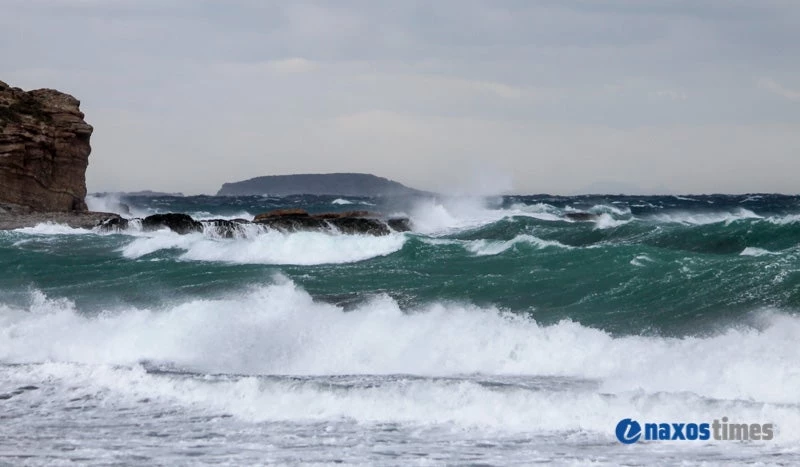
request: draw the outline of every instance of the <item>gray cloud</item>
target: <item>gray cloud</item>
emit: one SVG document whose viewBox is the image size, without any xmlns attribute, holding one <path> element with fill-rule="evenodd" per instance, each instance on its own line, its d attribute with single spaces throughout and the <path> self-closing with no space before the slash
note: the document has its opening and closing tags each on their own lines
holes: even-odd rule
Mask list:
<svg viewBox="0 0 800 467">
<path fill-rule="evenodd" d="M 211 193 L 223 182 L 272 173 L 347 171 L 375 172 L 426 189 L 467 189 L 472 185 L 492 185 L 492 180 L 476 180 L 476 173 L 492 173 L 491 179 L 512 179 L 513 191 L 571 193 L 602 180 L 684 192 L 798 191 L 794 175 L 800 168 L 799 43 L 800 6 L 791 1 L 464 1 L 448 0 L 435 2 L 307 1 L 4 0 L 0 28 L 0 79 L 25 88 L 54 87 L 76 94 L 95 129 L 88 179 L 90 190 L 151 189 Z"/>
</svg>

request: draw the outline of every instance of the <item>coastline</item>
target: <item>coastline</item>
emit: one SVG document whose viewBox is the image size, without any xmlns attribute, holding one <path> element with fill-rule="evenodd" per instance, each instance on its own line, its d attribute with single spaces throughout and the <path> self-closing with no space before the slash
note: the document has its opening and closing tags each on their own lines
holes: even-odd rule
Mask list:
<svg viewBox="0 0 800 467">
<path fill-rule="evenodd" d="M 50 223 L 66 225 L 73 228 L 79 228 L 90 229 L 116 219 L 121 219 L 120 215 L 115 213 L 84 211 L 50 212 L 34 212 L 29 210 L 17 209 L 9 209 L 8 205 L 0 205 L 0 231 L 31 227 L 44 223 Z"/>
</svg>

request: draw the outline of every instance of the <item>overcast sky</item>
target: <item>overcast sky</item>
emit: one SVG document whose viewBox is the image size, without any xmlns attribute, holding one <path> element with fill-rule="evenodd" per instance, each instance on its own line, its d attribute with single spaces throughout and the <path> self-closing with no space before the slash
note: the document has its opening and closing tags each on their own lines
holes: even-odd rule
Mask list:
<svg viewBox="0 0 800 467">
<path fill-rule="evenodd" d="M 0 80 L 24 88 L 52 87 L 76 95 L 95 130 L 87 178 L 89 191 L 150 189 L 212 194 L 223 183 L 275 173 L 371 172 L 423 189 L 489 192 L 499 191 L 568 194 L 587 191 L 702 192 L 800 192 L 800 0 L 688 0 L 684 1 L 592 0 L 285 1 L 123 0 L 0 0 Z"/>
</svg>

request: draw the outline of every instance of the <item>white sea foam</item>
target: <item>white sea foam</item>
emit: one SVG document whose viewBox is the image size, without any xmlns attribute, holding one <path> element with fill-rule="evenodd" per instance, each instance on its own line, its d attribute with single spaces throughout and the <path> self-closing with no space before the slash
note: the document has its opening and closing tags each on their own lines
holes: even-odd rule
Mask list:
<svg viewBox="0 0 800 467">
<path fill-rule="evenodd" d="M 376 204 L 366 201 L 362 200 L 360 201 L 352 201 L 347 199 L 341 198 L 337 198 L 331 202 L 331 204 L 338 205 L 352 205 L 354 204 L 370 206 L 374 206 Z"/>
<path fill-rule="evenodd" d="M 633 220 L 631 218 L 627 219 L 617 219 L 607 213 L 601 213 L 595 221 L 595 229 L 606 229 L 615 228 L 629 223 Z"/>
<path fill-rule="evenodd" d="M 789 215 L 775 217 L 771 217 L 767 219 L 769 222 L 780 225 L 784 225 L 796 223 L 800 222 L 800 214 L 787 214 Z"/>
<path fill-rule="evenodd" d="M 736 421 L 772 422 L 778 426 L 778 438 L 771 444 L 791 445 L 799 440 L 800 420 L 792 407 L 743 401 L 715 401 L 688 394 L 659 393 L 649 394 L 633 391 L 610 394 L 599 394 L 593 385 L 542 388 L 537 390 L 511 384 L 502 378 L 497 378 L 495 384 L 482 384 L 479 378 L 452 379 L 388 378 L 348 378 L 347 384 L 337 384 L 336 380 L 279 379 L 250 376 L 227 378 L 185 378 L 147 373 L 141 366 L 82 365 L 59 363 L 46 363 L 38 366 L 10 369 L 8 377 L 19 384 L 46 381 L 74 389 L 64 395 L 75 398 L 85 394 L 95 399 L 101 397 L 111 405 L 122 402 L 135 406 L 137 400 L 147 399 L 174 404 L 219 414 L 231 414 L 242 420 L 256 422 L 274 421 L 295 422 L 353 420 L 359 423 L 400 423 L 413 426 L 450 425 L 458 430 L 477 429 L 485 432 L 561 433 L 575 431 L 600 433 L 610 439 L 614 424 L 621 418 L 633 416 L 643 420 L 708 421 L 725 415 Z"/>
<path fill-rule="evenodd" d="M 757 257 L 771 255 L 777 255 L 781 253 L 769 251 L 765 249 L 754 247 L 746 247 L 740 254 L 740 256 L 750 256 Z"/>
<path fill-rule="evenodd" d="M 507 209 L 490 207 L 487 198 L 453 197 L 453 198 L 431 199 L 419 202 L 410 210 L 410 216 L 416 232 L 432 235 L 444 235 L 463 230 L 471 229 L 483 226 L 505 219 L 513 217 L 530 217 L 546 221 L 564 221 L 559 209 L 544 203 L 529 204 L 516 203 Z"/>
<path fill-rule="evenodd" d="M 156 208 L 146 208 L 142 209 L 127 203 L 120 198 L 119 194 L 113 193 L 99 195 L 89 195 L 85 198 L 90 211 L 117 213 L 126 218 L 143 218 L 154 214 L 163 213 L 163 210 Z M 217 214 L 207 211 L 187 211 L 187 214 L 197 220 L 224 219 L 228 220 L 239 219 L 253 220 L 254 215 L 244 210 L 230 214 Z"/>
<path fill-rule="evenodd" d="M 589 212 L 597 214 L 612 214 L 618 216 L 627 216 L 631 214 L 631 210 L 627 207 L 623 208 L 620 208 L 616 206 L 604 204 L 599 204 L 590 208 L 588 211 Z"/>
<path fill-rule="evenodd" d="M 0 367 L 0 391 L 33 384 L 42 388 L 11 404 L 37 404 L 62 410 L 87 397 L 83 416 L 114 417 L 113 407 L 122 407 L 129 413 L 175 407 L 216 415 L 229 414 L 241 422 L 283 422 L 300 428 L 309 422 L 342 423 L 398 425 L 401 430 L 437 429 L 462 438 L 466 429 L 490 437 L 511 433 L 543 436 L 542 445 L 554 442 L 585 444 L 585 436 L 599 437 L 599 442 L 616 446 L 612 431 L 617 421 L 630 416 L 642 421 L 705 422 L 725 416 L 736 422 L 776 423 L 779 435 L 769 445 L 792 447 L 800 440 L 800 419 L 797 415 L 800 375 L 796 370 L 796 336 L 800 329 L 799 317 L 763 313 L 757 328 L 732 328 L 704 338 L 618 337 L 568 321 L 549 326 L 493 309 L 453 303 L 435 303 L 404 313 L 393 300 L 381 296 L 346 313 L 340 307 L 316 302 L 292 283 L 280 278 L 277 283 L 228 298 L 189 301 L 157 310 L 121 308 L 87 318 L 69 300 L 51 300 L 36 292 L 28 309 L 0 306 L 0 362 L 22 364 Z M 673 452 L 695 443 L 667 444 L 664 448 Z M 177 373 L 146 371 L 152 367 L 181 370 Z"/>
<path fill-rule="evenodd" d="M 40 223 L 33 227 L 27 227 L 13 230 L 16 232 L 32 235 L 44 236 L 55 235 L 84 235 L 93 233 L 92 230 L 71 227 L 63 224 L 59 224 L 50 222 Z"/>
<path fill-rule="evenodd" d="M 145 359 L 213 373 L 314 375 L 327 374 L 388 374 L 455 375 L 463 374 L 556 376 L 597 380 L 602 391 L 613 393 L 686 393 L 713 399 L 795 404 L 800 402 L 800 374 L 796 370 L 796 337 L 800 331 L 800 317 L 766 312 L 758 316 L 757 327 L 734 327 L 707 337 L 668 338 L 639 336 L 619 337 L 569 321 L 547 326 L 493 309 L 453 303 L 434 303 L 406 313 L 389 297 L 379 297 L 347 313 L 335 306 L 317 302 L 291 282 L 283 281 L 226 299 L 188 301 L 162 310 L 121 309 L 90 318 L 78 313 L 71 301 L 49 300 L 37 293 L 29 310 L 0 307 L 0 361 L 11 363 L 44 362 L 132 365 Z"/>
<path fill-rule="evenodd" d="M 551 205 L 544 203 L 527 204 L 519 203 L 514 203 L 506 212 L 507 215 L 512 215 L 533 217 L 540 220 L 551 221 L 562 221 L 565 219 L 562 217 L 563 211 Z"/>
<path fill-rule="evenodd" d="M 137 259 L 161 250 L 182 250 L 181 259 L 186 260 L 221 262 L 244 264 L 273 264 L 310 265 L 355 262 L 390 254 L 400 250 L 406 241 L 405 234 L 392 234 L 384 236 L 354 235 L 343 235 L 320 232 L 307 232 L 285 233 L 269 230 L 261 230 L 256 226 L 244 226 L 245 237 L 229 239 L 215 238 L 211 235 L 200 233 L 180 235 L 165 230 L 143 234 L 122 248 L 121 252 L 126 258 Z"/>
<path fill-rule="evenodd" d="M 479 227 L 502 219 L 507 216 L 503 211 L 486 207 L 484 199 L 461 197 L 459 198 L 429 199 L 419 202 L 411 208 L 410 216 L 416 231 L 427 234 L 436 235 L 448 234 L 461 230 Z"/>
<path fill-rule="evenodd" d="M 123 202 L 118 193 L 109 193 L 100 195 L 87 195 L 85 201 L 90 211 L 115 213 L 125 217 L 145 217 L 156 212 L 150 209 L 140 209 Z"/>
<path fill-rule="evenodd" d="M 639 255 L 630 261 L 631 265 L 639 267 L 643 267 L 647 266 L 647 263 L 653 263 L 654 261 L 653 259 L 646 255 Z"/>
<path fill-rule="evenodd" d="M 760 219 L 764 218 L 747 209 L 739 208 L 729 212 L 709 212 L 705 213 L 689 212 L 676 212 L 656 214 L 650 217 L 650 219 L 666 223 L 677 223 L 689 225 L 704 225 L 718 223 L 722 223 L 729 224 L 736 221 L 747 219 Z"/>
<path fill-rule="evenodd" d="M 201 221 L 216 219 L 220 219 L 229 220 L 239 219 L 252 220 L 254 217 L 254 215 L 246 211 L 239 211 L 238 213 L 228 214 L 216 214 L 206 211 L 197 211 L 193 212 L 190 212 L 189 215 L 196 220 Z"/>
<path fill-rule="evenodd" d="M 478 240 L 470 241 L 465 243 L 465 248 L 469 251 L 477 256 L 497 255 L 506 251 L 514 247 L 519 244 L 528 244 L 540 249 L 551 247 L 569 249 L 574 248 L 553 240 L 544 240 L 531 235 L 523 234 L 517 236 L 510 240 L 506 241 L 498 241 Z"/>
</svg>

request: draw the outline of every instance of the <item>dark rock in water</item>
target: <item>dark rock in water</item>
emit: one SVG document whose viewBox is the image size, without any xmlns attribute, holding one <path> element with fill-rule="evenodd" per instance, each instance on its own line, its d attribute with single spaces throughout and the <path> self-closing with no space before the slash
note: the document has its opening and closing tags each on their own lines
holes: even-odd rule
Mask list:
<svg viewBox="0 0 800 467">
<path fill-rule="evenodd" d="M 287 209 L 274 211 L 256 216 L 254 223 L 244 219 L 213 219 L 200 222 L 185 214 L 173 213 L 152 215 L 141 220 L 143 230 L 150 231 L 168 228 L 176 233 L 183 234 L 208 230 L 223 238 L 240 238 L 246 235 L 245 226 L 253 224 L 284 232 L 312 231 L 325 232 L 337 232 L 345 234 L 379 235 L 388 235 L 393 231 L 402 232 L 410 230 L 409 220 L 405 218 L 396 218 L 385 220 L 378 218 L 377 214 L 364 211 L 353 211 L 337 213 L 328 213 L 312 215 L 301 209 Z M 100 219 L 95 222 L 103 231 L 117 231 L 126 229 L 129 225 L 130 221 L 112 213 L 113 217 Z"/>
<path fill-rule="evenodd" d="M 386 223 L 380 220 L 372 218 L 356 217 L 340 217 L 326 220 L 331 226 L 340 232 L 346 234 L 364 234 L 380 236 L 389 234 L 390 231 Z"/>
<path fill-rule="evenodd" d="M 392 218 L 387 220 L 387 225 L 393 230 L 399 232 L 404 232 L 411 231 L 411 226 L 409 218 Z"/>
<path fill-rule="evenodd" d="M 43 89 L 28 91 L 2 84 L 0 88 L 0 202 L 10 203 L 31 208 L 35 212 L 47 212 L 88 211 L 84 199 L 86 195 L 85 173 L 91 148 L 89 139 L 94 129 L 84 121 L 84 115 L 79 109 L 80 103 L 76 98 L 52 89 Z"/>
<path fill-rule="evenodd" d="M 309 213 L 303 209 L 295 208 L 289 209 L 279 209 L 259 214 L 254 217 L 254 222 L 258 222 L 262 220 L 274 218 L 293 217 L 309 217 Z"/>
<path fill-rule="evenodd" d="M 212 228 L 214 232 L 221 237 L 226 238 L 235 238 L 243 235 L 244 233 L 243 226 L 252 223 L 244 219 L 227 220 L 225 219 L 213 219 L 211 220 L 202 221 L 202 224 Z"/>
<path fill-rule="evenodd" d="M 99 226 L 101 230 L 106 231 L 119 231 L 127 229 L 129 225 L 129 220 L 121 217 L 115 217 L 104 220 Z"/>
<path fill-rule="evenodd" d="M 254 223 L 285 232 L 292 232 L 305 230 L 316 231 L 329 230 L 329 225 L 322 219 L 310 216 L 307 213 L 303 215 L 291 215 L 264 217 L 256 216 Z"/>
<path fill-rule="evenodd" d="M 339 212 L 325 213 L 314 215 L 314 217 L 322 219 L 334 219 L 354 217 L 379 217 L 376 213 L 369 212 L 369 211 L 358 210 L 356 211 L 349 211 Z"/>
<path fill-rule="evenodd" d="M 354 211 L 326 213 L 312 215 L 301 209 L 288 209 L 273 211 L 255 216 L 254 223 L 285 232 L 308 231 L 335 231 L 346 234 L 387 235 L 391 232 L 389 224 L 378 218 L 377 214 L 366 211 Z M 392 228 L 399 231 L 409 230 L 407 221 L 396 219 L 391 221 L 399 228 Z"/>
<path fill-rule="evenodd" d="M 159 214 L 148 216 L 142 220 L 142 226 L 143 230 L 148 231 L 158 230 L 165 227 L 179 234 L 186 234 L 196 232 L 202 232 L 203 228 L 202 223 L 196 221 L 188 215 L 177 213 L 169 213 L 165 214 Z"/>
<path fill-rule="evenodd" d="M 598 219 L 598 215 L 596 214 L 585 212 L 569 212 L 564 215 L 565 218 L 575 221 L 593 221 Z"/>
</svg>

